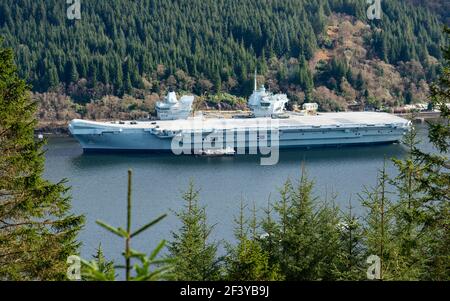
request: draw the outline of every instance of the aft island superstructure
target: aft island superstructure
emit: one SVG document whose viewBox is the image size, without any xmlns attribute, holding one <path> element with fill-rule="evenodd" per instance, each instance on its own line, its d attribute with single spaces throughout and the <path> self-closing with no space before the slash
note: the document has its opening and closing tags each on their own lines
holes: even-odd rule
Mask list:
<svg viewBox="0 0 450 301">
<path fill-rule="evenodd" d="M 97 122 L 77 119 L 70 123 L 69 130 L 80 143 L 85 151 L 136 151 L 173 152 L 175 144 L 182 144 L 183 149 L 202 150 L 249 148 L 263 142 L 282 148 L 290 148 L 318 146 L 392 143 L 401 141 L 403 136 L 410 128 L 410 121 L 387 113 L 375 112 L 316 113 L 317 104 L 305 104 L 303 113 L 286 112 L 284 108 L 288 100 L 286 95 L 269 93 L 263 86 L 258 89 L 255 78 L 255 89 L 249 100 L 249 104 L 252 114 L 248 116 L 235 116 L 235 118 L 210 118 L 200 115 L 190 117 L 194 97 L 185 95 L 179 102 L 174 92 L 170 92 L 163 102 L 157 104 L 158 121 L 125 121 Z"/>
</svg>

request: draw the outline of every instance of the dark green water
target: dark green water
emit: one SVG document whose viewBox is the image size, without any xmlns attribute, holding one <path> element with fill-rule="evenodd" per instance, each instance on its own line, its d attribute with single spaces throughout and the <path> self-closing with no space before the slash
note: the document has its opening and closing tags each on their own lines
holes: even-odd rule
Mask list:
<svg viewBox="0 0 450 301">
<path fill-rule="evenodd" d="M 133 249 L 148 252 L 163 238 L 170 239 L 170 231 L 176 229 L 179 225 L 171 210 L 178 210 L 182 205 L 181 193 L 192 179 L 201 192 L 201 203 L 206 205 L 209 222 L 215 224 L 214 239 L 232 240 L 233 226 L 233 218 L 238 214 L 241 200 L 251 203 L 255 202 L 258 208 L 266 207 L 268 198 L 277 199 L 278 190 L 288 177 L 295 179 L 299 178 L 302 162 L 305 162 L 308 173 L 316 182 L 315 193 L 324 198 L 334 193 L 338 193 L 338 201 L 344 209 L 351 198 L 355 207 L 360 210 L 357 194 L 362 191 L 364 186 L 371 186 L 375 184 L 378 169 L 382 167 L 384 159 L 394 157 L 401 158 L 407 154 L 402 145 L 372 146 L 283 151 L 280 155 L 280 163 L 274 166 L 259 166 L 259 157 L 246 156 L 217 158 L 193 157 L 179 157 L 171 155 L 84 155 L 78 143 L 73 138 L 50 138 L 48 146 L 45 175 L 49 180 L 58 181 L 63 178 L 67 178 L 72 189 L 73 203 L 73 211 L 78 214 L 84 214 L 88 221 L 80 236 L 83 243 L 82 254 L 85 258 L 94 253 L 96 247 L 101 243 L 108 258 L 118 258 L 123 247 L 120 239 L 105 231 L 95 224 L 95 220 L 102 220 L 116 226 L 125 226 L 127 178 L 127 171 L 130 167 L 134 171 L 133 192 L 133 208 L 134 228 L 164 213 L 168 213 L 169 217 L 146 233 L 133 241 Z M 422 126 L 419 131 L 423 149 L 431 150 L 431 146 L 427 144 L 426 129 Z M 396 173 L 391 163 L 387 170 L 392 174 Z"/>
</svg>

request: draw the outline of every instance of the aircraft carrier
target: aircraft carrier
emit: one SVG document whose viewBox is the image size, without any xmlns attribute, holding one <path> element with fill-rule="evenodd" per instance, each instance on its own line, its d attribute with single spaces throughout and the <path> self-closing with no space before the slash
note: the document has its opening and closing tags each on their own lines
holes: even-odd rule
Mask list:
<svg viewBox="0 0 450 301">
<path fill-rule="evenodd" d="M 271 94 L 262 86 L 258 89 L 255 76 L 255 89 L 248 102 L 252 113 L 248 116 L 234 116 L 234 118 L 206 117 L 201 115 L 191 116 L 194 96 L 185 96 L 178 100 L 175 92 L 169 92 L 163 101 L 157 103 L 156 108 L 159 120 L 153 121 L 122 121 L 100 122 L 76 119 L 70 122 L 69 129 L 72 135 L 78 140 L 85 151 L 126 151 L 179 152 L 173 148 L 183 148 L 185 154 L 194 154 L 200 151 L 223 150 L 229 153 L 231 149 L 241 153 L 252 153 L 252 149 L 263 143 L 271 147 L 287 148 L 327 146 L 335 145 L 339 146 L 369 144 L 393 143 L 401 141 L 405 133 L 412 126 L 410 121 L 387 113 L 377 112 L 355 112 L 317 113 L 317 103 L 304 104 L 302 112 L 285 112 L 285 105 L 289 100 L 285 94 Z"/>
</svg>

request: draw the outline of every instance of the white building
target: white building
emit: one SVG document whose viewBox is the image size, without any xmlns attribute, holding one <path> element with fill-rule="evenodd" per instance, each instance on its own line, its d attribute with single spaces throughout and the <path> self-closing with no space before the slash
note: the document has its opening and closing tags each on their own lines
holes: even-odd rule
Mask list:
<svg viewBox="0 0 450 301">
<path fill-rule="evenodd" d="M 304 103 L 303 106 L 303 111 L 305 114 L 306 115 L 316 115 L 318 110 L 318 104 L 316 103 Z"/>
</svg>

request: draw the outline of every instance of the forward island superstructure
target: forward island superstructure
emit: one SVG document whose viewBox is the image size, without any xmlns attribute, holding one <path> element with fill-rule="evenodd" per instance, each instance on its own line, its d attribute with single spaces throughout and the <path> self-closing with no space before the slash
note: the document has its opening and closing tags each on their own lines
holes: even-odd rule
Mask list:
<svg viewBox="0 0 450 301">
<path fill-rule="evenodd" d="M 268 93 L 262 85 L 258 90 L 255 76 L 255 89 L 248 102 L 252 114 L 246 117 L 240 116 L 233 118 L 209 118 L 201 115 L 190 117 L 194 96 L 184 96 L 178 102 L 175 92 L 170 92 L 162 102 L 158 103 L 156 108 L 159 121 L 123 121 L 99 122 L 75 119 L 70 123 L 69 130 L 80 143 L 85 151 L 133 151 L 174 152 L 174 139 L 186 149 L 209 151 L 213 149 L 226 149 L 227 151 L 241 147 L 248 149 L 264 141 L 270 145 L 275 143 L 278 148 L 290 148 L 320 146 L 392 143 L 401 141 L 403 136 L 410 128 L 410 121 L 387 113 L 375 112 L 354 112 L 316 113 L 317 104 L 305 104 L 302 113 L 284 111 L 288 99 L 286 95 Z"/>
<path fill-rule="evenodd" d="M 168 95 L 163 99 L 165 100 L 161 102 L 157 102 L 156 107 L 156 111 L 158 116 L 160 120 L 168 120 L 187 119 L 190 115 L 192 110 L 192 106 L 194 101 L 194 96 L 183 96 L 178 102 L 176 94 L 174 91 L 169 91 Z"/>
</svg>

